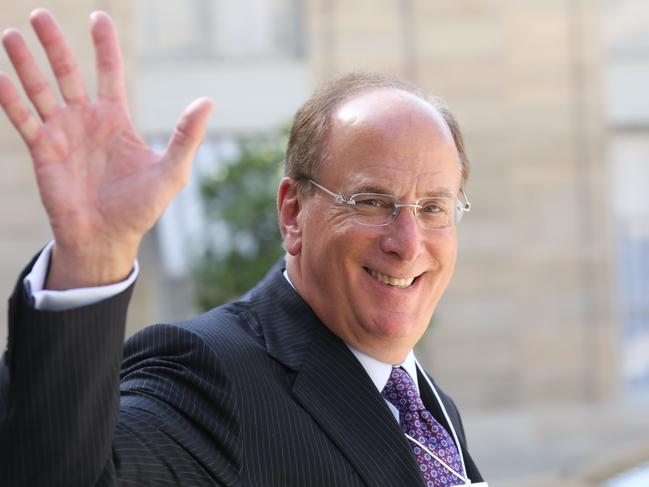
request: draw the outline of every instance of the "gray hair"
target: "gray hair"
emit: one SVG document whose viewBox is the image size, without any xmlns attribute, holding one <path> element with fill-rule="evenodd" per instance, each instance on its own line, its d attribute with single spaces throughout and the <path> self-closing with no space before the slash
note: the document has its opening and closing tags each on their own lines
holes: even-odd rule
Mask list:
<svg viewBox="0 0 649 487">
<path fill-rule="evenodd" d="M 317 177 L 318 172 L 328 153 L 327 138 L 333 112 L 343 102 L 361 93 L 377 89 L 397 89 L 412 94 L 428 103 L 440 113 L 450 130 L 460 159 L 462 180 L 460 188 L 463 188 L 469 176 L 469 162 L 465 152 L 463 137 L 456 119 L 444 101 L 440 97 L 428 96 L 413 84 L 388 74 L 365 72 L 352 72 L 335 78 L 316 90 L 310 98 L 296 111 L 288 142 L 285 163 L 285 175 L 299 181 Z"/>
</svg>

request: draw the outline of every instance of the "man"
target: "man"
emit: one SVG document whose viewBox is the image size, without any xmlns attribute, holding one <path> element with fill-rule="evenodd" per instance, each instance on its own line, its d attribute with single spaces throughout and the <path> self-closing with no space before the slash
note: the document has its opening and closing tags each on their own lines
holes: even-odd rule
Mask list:
<svg viewBox="0 0 649 487">
<path fill-rule="evenodd" d="M 116 32 L 107 14 L 96 12 L 90 18 L 97 59 L 97 99 L 90 102 L 75 62 L 52 15 L 40 9 L 32 14 L 32 24 L 54 71 L 64 103 L 60 104 L 39 70 L 19 33 L 11 29 L 2 36 L 5 49 L 39 118 L 28 110 L 6 75 L 0 75 L 0 104 L 26 143 L 32 158 L 41 195 L 55 239 L 26 269 L 10 301 L 9 340 L 0 375 L 0 484 L 9 486 L 208 485 L 251 486 L 413 486 L 462 485 L 483 480 L 468 453 L 459 415 L 454 405 L 418 366 L 412 353 L 452 275 L 456 257 L 456 223 L 469 206 L 462 189 L 469 172 L 461 137 L 453 116 L 437 101 L 427 101 L 409 84 L 381 75 L 348 75 L 319 90 L 297 113 L 287 151 L 286 174 L 278 189 L 278 216 L 287 256 L 244 299 L 185 322 L 149 327 L 122 345 L 126 309 L 136 271 L 133 263 L 142 237 L 184 183 L 212 104 L 200 99 L 187 109 L 161 157 L 151 152 L 135 132 L 128 113 Z"/>
</svg>

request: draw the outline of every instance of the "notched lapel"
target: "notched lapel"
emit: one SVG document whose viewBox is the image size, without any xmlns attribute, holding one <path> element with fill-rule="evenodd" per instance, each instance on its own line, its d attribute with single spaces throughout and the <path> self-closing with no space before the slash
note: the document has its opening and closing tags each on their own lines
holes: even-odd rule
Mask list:
<svg viewBox="0 0 649 487">
<path fill-rule="evenodd" d="M 293 392 L 296 398 L 338 447 L 358 472 L 368 486 L 423 486 L 418 466 L 395 419 L 363 368 L 343 342 L 323 326 L 315 335 L 295 382 Z"/>
</svg>

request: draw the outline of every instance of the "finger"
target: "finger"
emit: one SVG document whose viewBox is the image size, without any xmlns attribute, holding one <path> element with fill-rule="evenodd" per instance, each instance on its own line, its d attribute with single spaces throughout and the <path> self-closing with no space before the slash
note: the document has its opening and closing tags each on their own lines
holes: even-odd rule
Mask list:
<svg viewBox="0 0 649 487">
<path fill-rule="evenodd" d="M 179 121 L 170 140 L 163 158 L 163 162 L 169 165 L 170 170 L 175 173 L 174 176 L 178 183 L 182 185 L 186 183 L 189 176 L 189 170 L 195 153 L 203 138 L 207 121 L 213 109 L 213 102 L 207 98 L 201 98 L 196 100 L 186 108 Z"/>
<path fill-rule="evenodd" d="M 36 64 L 30 51 L 20 33 L 14 29 L 9 29 L 3 34 L 2 41 L 4 46 L 29 99 L 30 99 L 40 116 L 43 121 L 57 110 L 58 104 L 56 97 L 45 78 Z"/>
<path fill-rule="evenodd" d="M 91 16 L 91 32 L 95 48 L 98 91 L 98 97 L 109 98 L 126 99 L 126 93 L 123 72 L 123 62 L 116 28 L 109 16 L 103 12 L 94 12 Z"/>
<path fill-rule="evenodd" d="M 44 48 L 57 81 L 60 90 L 64 100 L 68 103 L 78 103 L 88 100 L 78 65 L 65 39 L 62 31 L 51 14 L 43 9 L 37 9 L 32 14 L 30 19 L 37 36 Z"/>
<path fill-rule="evenodd" d="M 36 118 L 22 101 L 16 89 L 6 74 L 0 72 L 0 104 L 11 122 L 30 148 L 37 138 L 40 128 L 40 124 Z"/>
</svg>

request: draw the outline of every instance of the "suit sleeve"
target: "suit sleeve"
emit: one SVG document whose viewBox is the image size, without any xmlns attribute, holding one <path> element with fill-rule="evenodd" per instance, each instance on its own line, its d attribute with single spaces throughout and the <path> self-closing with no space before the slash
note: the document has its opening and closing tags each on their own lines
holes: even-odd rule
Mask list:
<svg viewBox="0 0 649 487">
<path fill-rule="evenodd" d="M 212 362 L 214 376 L 219 376 L 215 358 L 208 359 L 206 347 L 191 333 L 168 326 L 150 330 L 132 340 L 125 364 L 121 398 L 119 385 L 126 314 L 132 288 L 99 303 L 64 311 L 39 311 L 30 306 L 20 277 L 9 304 L 9 333 L 8 346 L 0 364 L 0 485 L 11 487 L 43 485 L 73 487 L 132 485 L 235 485 L 240 466 L 236 440 L 237 424 L 232 415 L 233 402 L 223 379 L 207 385 L 195 371 L 200 361 Z M 224 441 L 220 451 L 207 451 L 205 446 L 215 434 Z M 207 453 L 217 454 L 218 462 L 208 459 Z M 220 386 L 225 394 L 212 396 Z M 221 400 L 229 409 L 220 409 Z M 210 424 L 207 415 L 215 415 Z M 206 413 L 197 415 L 195 408 Z"/>
<path fill-rule="evenodd" d="M 121 479 L 141 479 L 160 478 L 161 469 L 168 483 L 154 484 L 172 486 L 239 485 L 242 466 L 242 451 L 237 399 L 217 357 L 201 337 L 181 326 L 171 325 L 156 325 L 147 328 L 127 341 L 121 377 L 121 409 L 114 440 L 115 458 Z"/>
</svg>

